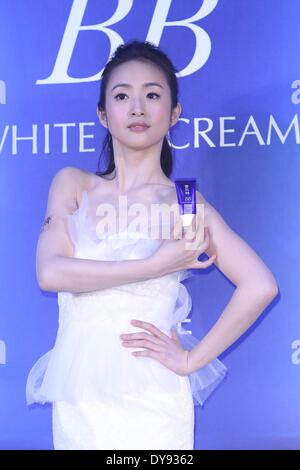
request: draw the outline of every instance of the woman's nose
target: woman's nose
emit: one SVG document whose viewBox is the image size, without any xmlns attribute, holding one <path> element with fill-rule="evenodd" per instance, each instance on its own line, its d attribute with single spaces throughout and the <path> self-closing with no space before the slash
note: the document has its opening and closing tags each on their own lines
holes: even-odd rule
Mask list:
<svg viewBox="0 0 300 470">
<path fill-rule="evenodd" d="M 134 100 L 134 101 L 131 108 L 131 114 L 134 115 L 143 115 L 144 113 L 144 109 L 142 104 L 140 100 Z"/>
</svg>

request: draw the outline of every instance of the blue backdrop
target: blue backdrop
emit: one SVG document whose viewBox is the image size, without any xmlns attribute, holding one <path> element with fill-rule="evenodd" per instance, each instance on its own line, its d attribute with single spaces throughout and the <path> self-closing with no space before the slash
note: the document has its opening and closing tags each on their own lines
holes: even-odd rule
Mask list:
<svg viewBox="0 0 300 470">
<path fill-rule="evenodd" d="M 28 372 L 35 361 L 53 346 L 58 324 L 57 298 L 55 294 L 42 292 L 37 285 L 35 274 L 35 257 L 36 245 L 45 210 L 50 182 L 57 171 L 64 166 L 75 166 L 91 171 L 96 171 L 104 130 L 98 123 L 95 111 L 98 98 L 99 76 L 110 54 L 119 43 L 135 39 L 153 41 L 166 51 L 179 71 L 180 100 L 183 110 L 180 121 L 172 130 L 172 139 L 176 149 L 174 178 L 185 176 L 197 177 L 200 192 L 219 211 L 230 226 L 252 246 L 274 273 L 281 293 L 254 324 L 236 343 L 219 357 L 229 369 L 229 376 L 203 408 L 196 407 L 195 449 L 300 449 L 300 414 L 299 399 L 300 339 L 299 324 L 300 240 L 299 207 L 300 185 L 299 130 L 300 76 L 299 33 L 300 1 L 254 0 L 247 2 L 236 0 L 37 0 L 1 0 L 0 5 L 0 243 L 1 255 L 0 382 L 0 449 L 52 449 L 51 405 L 27 407 L 25 401 L 25 385 Z M 201 316 L 206 332 L 214 324 L 233 294 L 234 286 L 215 266 L 184 282 L 193 298 L 192 329 L 195 336 L 199 332 Z"/>
</svg>

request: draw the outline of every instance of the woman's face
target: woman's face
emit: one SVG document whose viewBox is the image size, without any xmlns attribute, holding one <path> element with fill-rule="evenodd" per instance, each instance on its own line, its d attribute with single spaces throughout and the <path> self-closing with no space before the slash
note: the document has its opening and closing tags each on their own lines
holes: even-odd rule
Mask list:
<svg viewBox="0 0 300 470">
<path fill-rule="evenodd" d="M 167 133 L 171 125 L 177 121 L 180 111 L 179 104 L 172 112 L 171 105 L 171 95 L 169 86 L 162 72 L 154 65 L 134 60 L 130 61 L 120 65 L 114 69 L 108 81 L 106 92 L 106 110 L 98 113 L 101 123 L 108 128 L 113 138 L 117 140 L 123 145 L 130 148 L 139 149 L 145 148 L 155 144 L 162 140 Z M 146 123 L 148 127 L 145 130 L 138 132 L 129 127 L 135 122 L 141 122 Z"/>
</svg>

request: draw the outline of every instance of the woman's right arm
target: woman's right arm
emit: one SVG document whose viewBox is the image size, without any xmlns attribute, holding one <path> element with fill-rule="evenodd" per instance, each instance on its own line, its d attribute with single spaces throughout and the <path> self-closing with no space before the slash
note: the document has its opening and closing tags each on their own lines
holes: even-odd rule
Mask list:
<svg viewBox="0 0 300 470">
<path fill-rule="evenodd" d="M 47 260 L 38 276 L 38 281 L 39 285 L 42 290 L 56 292 L 63 291 L 76 293 L 93 291 L 121 285 L 141 280 L 145 280 L 155 276 L 151 274 L 151 263 L 147 263 L 149 259 L 117 261 L 104 261 L 79 259 L 59 255 L 53 256 Z"/>
</svg>

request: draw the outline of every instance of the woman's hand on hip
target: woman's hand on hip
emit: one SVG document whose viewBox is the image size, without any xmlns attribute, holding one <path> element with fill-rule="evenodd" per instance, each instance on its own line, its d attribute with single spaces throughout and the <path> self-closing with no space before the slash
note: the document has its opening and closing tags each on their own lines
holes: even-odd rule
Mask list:
<svg viewBox="0 0 300 470">
<path fill-rule="evenodd" d="M 137 357 L 139 356 L 150 357 L 156 360 L 177 374 L 183 376 L 188 375 L 188 351 L 181 346 L 180 341 L 175 330 L 172 330 L 171 337 L 162 332 L 161 330 L 151 323 L 134 319 L 131 323 L 135 326 L 147 331 L 144 331 L 119 335 L 122 341 L 121 346 L 129 348 L 145 348 L 145 350 L 132 352 L 132 355 Z"/>
</svg>

